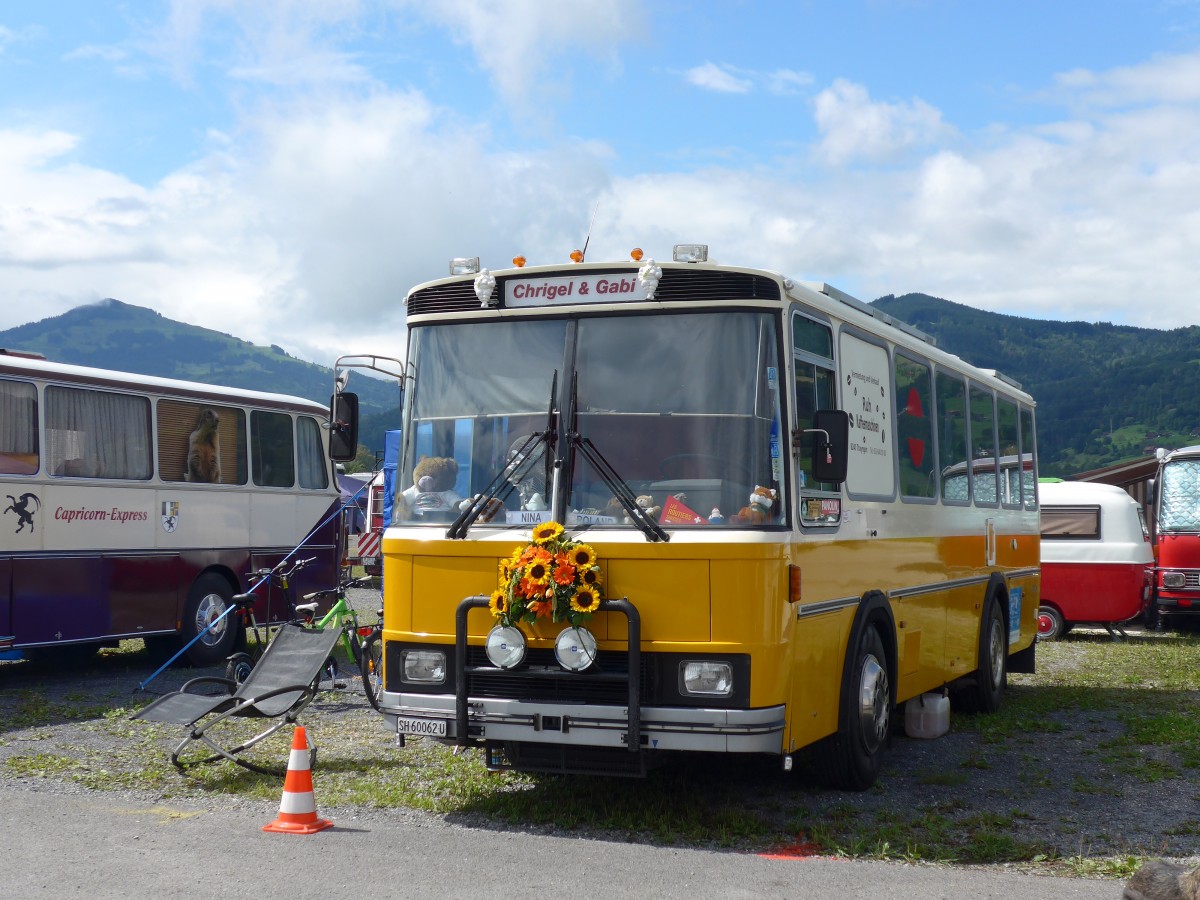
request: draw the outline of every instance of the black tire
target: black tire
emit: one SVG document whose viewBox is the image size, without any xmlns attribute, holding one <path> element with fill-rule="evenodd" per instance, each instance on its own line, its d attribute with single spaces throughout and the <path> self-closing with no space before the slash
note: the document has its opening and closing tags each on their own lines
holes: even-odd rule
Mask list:
<svg viewBox="0 0 1200 900">
<path fill-rule="evenodd" d="M 893 708 L 893 698 L 885 649 L 878 631 L 874 626 L 867 626 L 864 631 L 852 656 L 848 658 L 842 687 L 839 732 L 817 746 L 817 760 L 828 783 L 835 787 L 847 790 L 862 791 L 872 786 L 878 777 L 889 735 Z"/>
<path fill-rule="evenodd" d="M 381 632 L 376 631 L 366 639 L 363 645 L 361 657 L 361 669 L 364 692 L 373 709 L 379 711 L 379 699 L 383 689 L 383 645 Z"/>
<path fill-rule="evenodd" d="M 243 652 L 239 652 L 230 656 L 226 665 L 225 677 L 239 685 L 244 683 L 256 664 L 250 654 Z"/>
<path fill-rule="evenodd" d="M 1064 620 L 1058 610 L 1048 605 L 1041 605 L 1038 610 L 1038 618 L 1037 623 L 1038 629 L 1037 640 L 1052 641 L 1056 640 L 1065 634 Z"/>
<path fill-rule="evenodd" d="M 1005 631 L 1005 622 L 998 599 L 994 597 L 987 603 L 981 623 L 978 652 L 978 667 L 973 677 L 974 682 L 953 693 L 952 700 L 963 713 L 991 713 L 997 711 L 1002 704 L 1004 690 L 1007 685 L 1007 635 Z"/>
<path fill-rule="evenodd" d="M 200 638 L 190 645 L 185 655 L 194 666 L 209 666 L 216 665 L 229 656 L 235 644 L 240 623 L 233 612 L 216 621 L 231 605 L 233 590 L 225 579 L 213 573 L 204 573 L 191 586 L 183 620 L 181 635 L 184 645 L 200 634 Z"/>
</svg>

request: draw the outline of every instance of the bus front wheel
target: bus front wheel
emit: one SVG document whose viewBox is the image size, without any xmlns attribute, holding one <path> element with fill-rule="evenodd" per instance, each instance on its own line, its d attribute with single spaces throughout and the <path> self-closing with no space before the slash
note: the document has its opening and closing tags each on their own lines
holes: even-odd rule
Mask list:
<svg viewBox="0 0 1200 900">
<path fill-rule="evenodd" d="M 864 630 L 846 672 L 842 695 L 839 731 L 819 745 L 819 761 L 828 781 L 836 787 L 859 792 L 868 788 L 877 780 L 890 728 L 893 698 L 888 671 L 888 663 L 882 639 L 874 626 L 868 626 Z"/>
<path fill-rule="evenodd" d="M 184 617 L 181 637 L 185 645 L 191 642 L 186 654 L 189 661 L 195 666 L 208 666 L 216 664 L 228 657 L 234 646 L 238 622 L 235 613 L 223 614 L 230 608 L 233 591 L 226 579 L 212 573 L 207 573 L 200 576 L 191 587 Z"/>
</svg>

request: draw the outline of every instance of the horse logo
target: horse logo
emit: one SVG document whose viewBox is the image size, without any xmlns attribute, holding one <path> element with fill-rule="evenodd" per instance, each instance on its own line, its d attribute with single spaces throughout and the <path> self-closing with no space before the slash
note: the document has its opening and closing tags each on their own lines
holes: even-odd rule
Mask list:
<svg viewBox="0 0 1200 900">
<path fill-rule="evenodd" d="M 10 510 L 18 515 L 18 526 L 14 533 L 21 533 L 28 524 L 31 533 L 34 529 L 34 513 L 40 510 L 40 500 L 34 493 L 24 493 L 18 499 L 12 495 L 7 495 L 10 503 L 3 513 L 7 514 Z M 29 509 L 31 502 L 33 506 L 33 512 Z"/>
</svg>

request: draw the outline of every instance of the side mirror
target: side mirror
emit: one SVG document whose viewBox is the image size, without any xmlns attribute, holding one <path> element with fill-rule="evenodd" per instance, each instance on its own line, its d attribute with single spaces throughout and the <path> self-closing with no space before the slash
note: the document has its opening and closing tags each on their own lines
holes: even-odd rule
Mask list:
<svg viewBox="0 0 1200 900">
<path fill-rule="evenodd" d="M 849 418 L 847 412 L 840 410 L 818 410 L 814 415 L 813 429 L 808 429 L 813 435 L 812 453 L 813 475 L 815 481 L 840 484 L 845 481 L 847 473 L 848 453 Z"/>
<path fill-rule="evenodd" d="M 358 442 L 359 410 L 358 396 L 353 393 L 335 393 L 331 399 L 330 416 L 330 457 L 336 461 L 345 461 L 352 460 L 357 456 Z"/>
<path fill-rule="evenodd" d="M 1145 506 L 1148 508 L 1154 508 L 1156 497 L 1156 487 L 1157 489 L 1156 479 L 1151 479 L 1146 482 L 1145 495 Z"/>
</svg>

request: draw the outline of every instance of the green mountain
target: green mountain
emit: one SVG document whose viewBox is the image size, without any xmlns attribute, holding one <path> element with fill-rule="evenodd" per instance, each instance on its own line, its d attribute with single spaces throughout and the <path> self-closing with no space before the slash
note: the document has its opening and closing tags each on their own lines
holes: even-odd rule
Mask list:
<svg viewBox="0 0 1200 900">
<path fill-rule="evenodd" d="M 1172 448 L 1200 442 L 1200 326 L 1162 330 L 1098 323 L 1043 321 L 982 311 L 942 299 L 916 293 L 878 298 L 873 305 L 935 337 L 939 347 L 979 367 L 996 369 L 1017 381 L 1036 399 L 1041 474 L 1065 476 L 1150 454 L 1156 446 Z"/>
<path fill-rule="evenodd" d="M 939 347 L 981 367 L 996 369 L 1021 383 L 1038 401 L 1038 429 L 1042 474 L 1065 476 L 1145 455 L 1158 446 L 1171 448 L 1200 442 L 1200 326 L 1165 331 L 1099 323 L 1042 321 L 983 311 L 925 294 L 880 297 L 873 305 L 935 337 Z M 50 318 L 0 332 L 0 346 L 38 352 L 55 361 L 297 395 L 327 404 L 334 376 L 330 369 L 292 357 L 277 346 L 261 347 L 222 333 L 170 320 L 150 310 L 109 299 Z M 383 448 L 383 431 L 399 426 L 398 386 L 357 373 L 350 387 L 360 396 L 363 415 L 360 432 L 361 444 L 372 450 Z"/>
<path fill-rule="evenodd" d="M 278 346 L 261 347 L 223 333 L 171 320 L 149 309 L 108 299 L 73 309 L 67 313 L 0 332 L 0 347 L 36 352 L 53 361 L 226 386 L 290 394 L 328 405 L 333 384 L 333 370 L 291 356 Z M 394 383 L 356 373 L 349 388 L 359 395 L 363 418 L 360 439 L 367 448 L 382 448 L 384 429 L 399 427 L 399 387 Z"/>
</svg>

